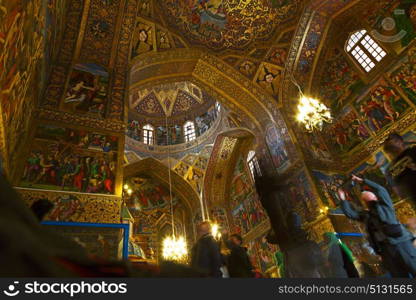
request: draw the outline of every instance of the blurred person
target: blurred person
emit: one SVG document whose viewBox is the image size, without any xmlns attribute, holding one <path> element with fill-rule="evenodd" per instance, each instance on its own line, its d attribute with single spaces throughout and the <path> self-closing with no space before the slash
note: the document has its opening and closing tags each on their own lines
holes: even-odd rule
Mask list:
<svg viewBox="0 0 416 300">
<path fill-rule="evenodd" d="M 198 229 L 197 229 L 199 237 L 195 245 L 193 246 L 191 254 L 191 266 L 196 269 L 202 271 L 211 277 L 222 277 L 221 269 L 223 262 L 220 251 L 219 245 L 212 235 L 211 229 L 211 225 L 208 221 L 204 221 L 198 225 Z"/>
<path fill-rule="evenodd" d="M 407 147 L 403 137 L 396 133 L 394 133 L 389 135 L 384 144 L 384 149 L 388 155 L 393 160 L 389 168 L 389 173 L 401 193 L 402 194 L 412 199 L 416 204 L 416 147 Z"/>
<path fill-rule="evenodd" d="M 387 190 L 383 187 L 372 181 L 352 175 L 352 181 L 364 184 L 373 189 L 373 191 L 365 190 L 361 193 L 361 200 L 367 204 L 368 209 L 359 211 L 353 208 L 347 200 L 345 192 L 341 189 L 338 190 L 338 195 L 341 200 L 341 207 L 345 215 L 351 219 L 363 222 L 366 226 L 367 231 L 370 244 L 377 254 L 381 256 L 384 267 L 390 272 L 392 277 L 409 277 L 409 275 L 416 276 L 416 250 L 411 243 L 413 238 L 410 233 L 397 219 L 392 200 Z"/>
<path fill-rule="evenodd" d="M 223 236 L 225 243 L 230 250 L 230 253 L 227 258 L 227 267 L 229 274 L 231 278 L 241 278 L 254 277 L 253 269 L 254 269 L 252 265 L 249 257 L 247 253 L 247 248 L 242 246 L 243 240 L 241 236 L 237 234 L 232 234 L 227 240 L 227 235 L 225 232 Z"/>
<path fill-rule="evenodd" d="M 340 278 L 359 277 L 358 271 L 354 265 L 355 259 L 350 249 L 340 240 L 338 238 L 335 233 L 331 232 L 326 232 L 324 235 L 324 240 L 327 245 L 327 259 L 329 272 L 328 277 L 333 278 Z"/>
</svg>

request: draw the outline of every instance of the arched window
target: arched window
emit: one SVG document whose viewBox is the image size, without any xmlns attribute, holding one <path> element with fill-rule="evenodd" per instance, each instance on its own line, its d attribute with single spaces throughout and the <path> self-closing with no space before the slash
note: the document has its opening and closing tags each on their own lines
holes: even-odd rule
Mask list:
<svg viewBox="0 0 416 300">
<path fill-rule="evenodd" d="M 247 158 L 247 162 L 250 169 L 251 174 L 254 180 L 255 175 L 262 175 L 261 172 L 259 164 L 256 156 L 255 151 L 250 151 L 248 154 Z"/>
<path fill-rule="evenodd" d="M 370 72 L 376 65 L 379 62 L 384 58 L 387 54 L 379 44 L 369 35 L 367 31 L 363 29 L 364 30 L 357 31 L 351 34 L 346 44 L 346 49 L 347 53 L 351 55 L 366 72 Z"/>
<path fill-rule="evenodd" d="M 148 124 L 143 127 L 143 142 L 148 145 L 153 145 L 154 143 L 154 127 L 149 124 Z"/>
<path fill-rule="evenodd" d="M 189 142 L 196 139 L 195 131 L 195 127 L 194 122 L 190 121 L 187 121 L 184 125 L 184 132 L 185 142 Z"/>
</svg>

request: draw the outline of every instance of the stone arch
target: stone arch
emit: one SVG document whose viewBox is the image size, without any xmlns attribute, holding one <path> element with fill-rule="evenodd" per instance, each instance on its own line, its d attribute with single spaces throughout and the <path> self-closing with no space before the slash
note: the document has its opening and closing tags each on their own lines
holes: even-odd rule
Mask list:
<svg viewBox="0 0 416 300">
<path fill-rule="evenodd" d="M 124 166 L 124 178 L 142 174 L 149 176 L 159 182 L 165 187 L 169 190 L 169 173 L 168 175 L 169 170 L 168 167 L 159 161 L 150 157 Z M 183 202 L 185 206 L 189 210 L 190 216 L 197 208 L 199 204 L 199 197 L 194 190 L 191 185 L 187 182 L 180 176 L 171 170 L 172 190 Z"/>
<path fill-rule="evenodd" d="M 247 155 L 248 151 L 253 147 L 255 136 L 251 131 L 244 128 L 235 128 L 220 133 L 216 139 L 207 168 L 204 181 L 205 191 L 204 195 L 207 203 L 211 206 L 221 204 L 226 204 L 227 194 L 228 194 L 231 182 L 231 178 L 238 159 L 242 155 Z"/>
</svg>

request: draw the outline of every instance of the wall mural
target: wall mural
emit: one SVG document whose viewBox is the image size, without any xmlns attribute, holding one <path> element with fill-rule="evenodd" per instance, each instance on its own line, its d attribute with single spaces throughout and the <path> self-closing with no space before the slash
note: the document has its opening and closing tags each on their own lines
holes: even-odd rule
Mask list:
<svg viewBox="0 0 416 300">
<path fill-rule="evenodd" d="M 282 69 L 278 67 L 271 64 L 265 63 L 263 63 L 260 67 L 257 72 L 255 82 L 263 88 L 270 94 L 276 98 L 278 97 L 279 89 L 279 85 L 281 81 Z"/>
<path fill-rule="evenodd" d="M 398 86 L 405 94 L 412 103 L 416 105 L 416 88 L 415 84 L 416 72 L 416 47 L 412 47 L 408 52 L 408 56 L 405 57 L 393 70 L 394 71 L 389 72 L 389 76 L 392 82 Z"/>
<path fill-rule="evenodd" d="M 67 111 L 76 112 L 91 113 L 101 117 L 104 115 L 107 103 L 107 96 L 109 76 L 106 70 L 98 65 L 89 63 L 87 64 L 76 64 L 71 73 L 69 81 L 68 88 L 62 103 L 62 108 Z"/>
<path fill-rule="evenodd" d="M 364 86 L 365 86 L 358 74 L 353 67 L 351 67 L 346 58 L 343 50 L 341 51 L 337 48 L 331 50 L 323 68 L 324 70 L 319 91 L 322 98 L 331 109 L 333 113 L 338 112 L 352 97 L 357 96 Z"/>
<path fill-rule="evenodd" d="M 135 31 L 133 35 L 133 41 L 132 52 L 131 57 L 133 58 L 139 55 L 153 50 L 154 44 L 154 29 L 152 25 L 145 23 L 141 22 L 140 19 L 137 22 Z"/>
<path fill-rule="evenodd" d="M 170 203 L 170 194 L 168 189 L 160 183 L 149 177 L 143 176 L 135 176 L 126 179 L 124 183 L 128 185 L 132 190 L 132 194 L 126 197 L 126 203 L 128 207 L 134 210 L 139 210 L 144 211 L 153 210 L 161 208 L 169 207 Z M 173 200 L 174 204 L 178 202 L 177 196 L 173 195 Z"/>
<path fill-rule="evenodd" d="M 301 170 L 301 171 L 290 178 L 285 182 L 286 188 L 278 193 L 279 202 L 282 209 L 283 214 L 287 215 L 292 212 L 296 212 L 301 217 L 303 222 L 312 222 L 318 217 L 320 208 L 319 201 L 312 188 L 312 184 L 309 180 L 305 170 Z"/>
<path fill-rule="evenodd" d="M 256 0 L 248 2 L 244 2 L 233 0 L 211 0 L 203 1 L 195 0 L 187 1 L 167 0 L 159 3 L 161 11 L 165 14 L 168 23 L 185 34 L 191 41 L 199 43 L 212 49 L 219 50 L 228 48 L 233 49 L 242 49 L 256 41 L 269 39 L 276 31 L 278 25 L 294 19 L 300 1 L 282 1 Z"/>
<path fill-rule="evenodd" d="M 104 135 L 99 133 L 77 130 L 49 125 L 39 125 L 36 130 L 35 137 L 30 154 L 26 161 L 21 181 L 20 186 L 25 187 L 56 190 L 65 190 L 92 193 L 98 193 L 113 194 L 114 192 L 118 143 L 118 138 L 113 136 Z"/>
<path fill-rule="evenodd" d="M 380 79 L 378 83 L 371 88 L 367 96 L 357 100 L 354 106 L 361 114 L 368 127 L 372 131 L 376 133 L 388 125 L 390 125 L 395 121 L 400 118 L 403 113 L 411 106 L 403 99 L 397 91 L 386 83 L 385 79 Z"/>
<path fill-rule="evenodd" d="M 45 216 L 45 221 L 78 222 L 105 223 L 120 223 L 120 211 L 121 199 L 117 197 L 101 195 L 100 196 L 81 194 L 77 193 L 63 192 L 43 191 L 18 188 L 17 190 L 27 205 L 30 206 L 37 200 L 46 199 L 53 203 L 54 205 L 53 209 Z"/>
<path fill-rule="evenodd" d="M 262 206 L 255 190 L 246 166 L 242 157 L 240 157 L 234 170 L 230 193 L 230 205 L 232 217 L 233 217 L 234 225 L 233 231 L 244 235 L 253 229 L 268 218 Z"/>
<path fill-rule="evenodd" d="M 227 216 L 226 208 L 216 206 L 209 209 L 209 217 L 211 222 L 219 225 L 220 231 L 223 230 L 229 231 L 230 230 Z M 194 217 L 193 221 L 195 233 L 199 223 L 203 221 L 202 218 L 202 214 L 199 210 Z"/>
<path fill-rule="evenodd" d="M 47 51 L 45 44 L 54 45 L 53 34 L 49 22 L 45 19 L 46 9 L 61 18 L 59 7 L 62 1 L 55 1 L 51 3 L 45 0 L 23 1 L 19 0 L 13 1 L 0 0 L 0 65 L 2 70 L 0 74 L 0 85 L 2 89 L 0 96 L 1 111 L 5 130 L 6 148 L 4 159 L 10 162 L 10 172 L 14 172 L 22 143 L 26 139 L 37 95 L 43 88 L 42 84 L 45 84 L 46 69 L 40 70 L 43 59 Z M 54 30 L 59 31 L 60 27 L 54 27 Z"/>
<path fill-rule="evenodd" d="M 358 115 L 351 107 L 348 106 L 342 110 L 338 118 L 328 129 L 328 134 L 325 136 L 328 141 L 327 145 L 330 145 L 333 149 L 333 151 L 341 154 L 349 152 L 362 142 L 367 140 L 370 136 L 369 130 L 359 118 Z"/>
<path fill-rule="evenodd" d="M 267 128 L 265 138 L 266 136 L 266 143 L 270 152 L 274 165 L 278 172 L 278 173 L 282 173 L 289 168 L 293 161 L 293 157 L 292 155 L 295 151 L 290 135 L 286 126 L 281 127 L 271 126 Z"/>
</svg>

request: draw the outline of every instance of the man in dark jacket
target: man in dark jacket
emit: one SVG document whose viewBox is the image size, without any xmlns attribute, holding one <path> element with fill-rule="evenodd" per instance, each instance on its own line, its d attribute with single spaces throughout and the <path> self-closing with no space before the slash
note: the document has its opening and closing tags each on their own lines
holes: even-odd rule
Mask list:
<svg viewBox="0 0 416 300">
<path fill-rule="evenodd" d="M 400 135 L 396 134 L 391 134 L 386 140 L 384 144 L 384 149 L 386 152 L 393 160 L 389 168 L 389 174 L 397 185 L 401 193 L 411 198 L 416 204 L 416 147 L 407 147 L 404 140 Z"/>
<path fill-rule="evenodd" d="M 385 268 L 390 272 L 393 277 L 409 277 L 409 274 L 416 277 L 416 250 L 412 244 L 412 236 L 402 224 L 397 220 L 393 203 L 389 194 L 385 188 L 372 181 L 352 175 L 352 180 L 359 183 L 362 183 L 370 187 L 375 192 L 369 191 L 362 191 L 361 198 L 367 205 L 369 210 L 358 211 L 354 209 L 346 199 L 345 193 L 342 189 L 338 190 L 338 194 L 341 200 L 341 207 L 344 213 L 348 218 L 360 221 L 366 224 L 370 244 L 373 248 L 381 257 Z"/>
<path fill-rule="evenodd" d="M 231 235 L 229 240 L 226 239 L 224 240 L 226 245 L 231 251 L 228 257 L 227 262 L 227 267 L 231 278 L 245 278 L 254 276 L 253 269 L 250 259 L 247 253 L 247 248 L 242 247 L 243 240 L 241 236 L 237 234 Z"/>
<path fill-rule="evenodd" d="M 211 226 L 209 222 L 202 222 L 198 227 L 198 232 L 200 237 L 192 249 L 191 258 L 191 266 L 196 269 L 203 271 L 207 274 L 212 277 L 222 277 L 222 273 L 220 269 L 222 265 L 222 260 L 219 245 L 212 236 L 211 231 Z"/>
</svg>

